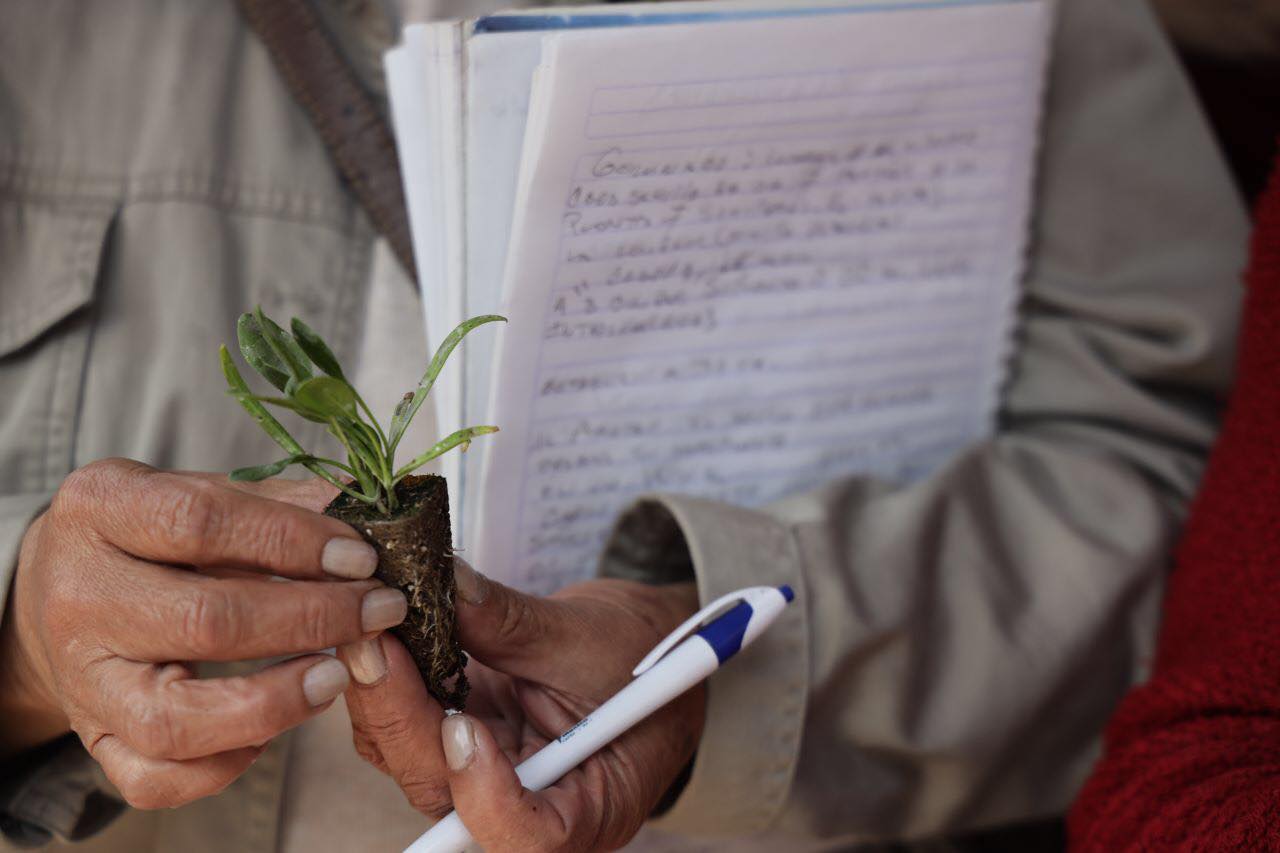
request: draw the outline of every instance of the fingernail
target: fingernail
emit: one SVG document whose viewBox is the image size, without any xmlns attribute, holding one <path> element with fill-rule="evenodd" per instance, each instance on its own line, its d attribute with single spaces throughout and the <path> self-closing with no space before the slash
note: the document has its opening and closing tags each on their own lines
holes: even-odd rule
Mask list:
<svg viewBox="0 0 1280 853">
<path fill-rule="evenodd" d="M 441 733 L 446 760 L 450 770 L 457 771 L 466 769 L 472 761 L 476 747 L 475 735 L 472 722 L 466 714 L 452 714 L 443 720 Z"/>
<path fill-rule="evenodd" d="M 362 630 L 366 632 L 383 630 L 400 624 L 407 615 L 407 600 L 399 590 L 387 587 L 380 587 L 369 592 L 363 597 L 361 609 Z"/>
<path fill-rule="evenodd" d="M 483 604 L 488 592 L 488 582 L 486 578 L 475 570 L 469 563 L 462 558 L 454 555 L 454 565 L 455 584 L 458 596 L 468 603 L 474 605 L 479 605 Z"/>
<path fill-rule="evenodd" d="M 380 639 L 376 637 L 372 639 L 361 641 L 347 645 L 344 650 L 348 667 L 353 678 L 362 685 L 373 685 L 386 676 L 388 669 L 386 658 L 381 648 Z"/>
<path fill-rule="evenodd" d="M 368 544 L 360 540 L 340 537 L 329 540 L 322 551 L 322 569 L 332 575 L 349 579 L 362 579 L 370 577 L 376 569 L 378 557 L 375 550 Z"/>
<path fill-rule="evenodd" d="M 329 702 L 345 690 L 349 683 L 349 676 L 346 667 L 338 660 L 331 658 L 317 663 L 306 670 L 303 680 L 304 695 L 311 706 L 317 707 Z"/>
</svg>

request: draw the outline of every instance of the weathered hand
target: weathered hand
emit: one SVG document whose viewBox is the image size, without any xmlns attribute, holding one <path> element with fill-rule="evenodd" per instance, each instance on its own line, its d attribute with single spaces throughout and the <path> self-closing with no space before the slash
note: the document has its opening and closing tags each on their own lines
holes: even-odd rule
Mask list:
<svg viewBox="0 0 1280 853">
<path fill-rule="evenodd" d="M 550 788 L 536 793 L 522 789 L 513 768 L 629 682 L 631 668 L 664 636 L 698 608 L 693 584 L 658 587 L 604 579 L 580 584 L 543 599 L 523 595 L 478 575 L 458 560 L 458 623 L 462 644 L 476 658 L 467 670 L 473 685 L 467 713 L 447 717 L 427 693 L 404 647 L 388 636 L 341 651 L 360 682 L 383 676 L 372 685 L 353 684 L 346 693 L 357 749 L 371 763 L 393 776 L 416 808 L 436 819 L 455 807 L 479 844 L 490 853 L 506 851 L 613 849 L 628 842 L 695 751 L 705 711 L 705 689 L 695 688 L 628 732 Z"/>
<path fill-rule="evenodd" d="M 73 729 L 129 802 L 143 808 L 175 806 L 219 791 L 245 770 L 274 736 L 323 710 L 348 684 L 347 670 L 338 660 L 317 654 L 296 658 L 244 677 L 197 679 L 190 662 L 243 660 L 311 652 L 367 637 L 404 619 L 404 596 L 369 579 L 377 557 L 349 526 L 317 514 L 336 490 L 322 483 L 270 482 L 250 487 L 231 486 L 223 475 L 162 472 L 128 460 L 106 460 L 75 471 L 24 538 L 0 646 L 0 752 L 19 750 Z"/>
</svg>

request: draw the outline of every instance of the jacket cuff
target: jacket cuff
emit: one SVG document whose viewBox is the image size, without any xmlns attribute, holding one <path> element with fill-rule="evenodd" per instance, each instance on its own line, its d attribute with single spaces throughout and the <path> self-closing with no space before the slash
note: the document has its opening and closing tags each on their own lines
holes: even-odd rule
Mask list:
<svg viewBox="0 0 1280 853">
<path fill-rule="evenodd" d="M 0 620 L 4 615 L 7 598 L 18 559 L 19 550 L 27 528 L 36 517 L 47 508 L 52 498 L 52 493 L 31 493 L 23 494 L 0 495 Z"/>
<path fill-rule="evenodd" d="M 56 838 L 72 841 L 83 839 L 99 831 L 123 811 L 125 805 L 116 798 L 97 765 L 87 753 L 76 736 L 69 735 L 0 763 L 0 833 L 7 842 L 22 847 L 41 847 Z M 47 507 L 52 497 L 51 492 L 0 496 L 0 619 L 4 613 L 23 538 L 32 520 Z"/>
<path fill-rule="evenodd" d="M 796 768 L 809 685 L 809 636 L 805 585 L 798 548 L 788 527 L 762 512 L 681 496 L 659 496 L 642 499 L 620 517 L 602 557 L 601 574 L 659 583 L 677 580 L 682 566 L 694 574 L 702 603 L 746 586 L 790 584 L 797 599 L 765 634 L 709 679 L 706 722 L 688 783 L 672 807 L 652 823 L 661 830 L 704 836 L 738 836 L 765 831 L 774 822 L 784 806 Z"/>
<path fill-rule="evenodd" d="M 99 767 L 84 749 L 77 736 L 67 735 L 39 748 L 26 752 L 0 769 L 0 830 L 7 841 L 21 847 L 43 846 L 56 838 L 66 841 L 82 840 L 100 832 L 127 808 L 116 796 Z"/>
</svg>

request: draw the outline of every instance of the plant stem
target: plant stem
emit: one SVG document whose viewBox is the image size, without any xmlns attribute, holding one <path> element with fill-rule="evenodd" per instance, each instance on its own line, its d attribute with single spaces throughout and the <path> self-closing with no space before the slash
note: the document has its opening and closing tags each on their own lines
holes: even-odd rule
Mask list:
<svg viewBox="0 0 1280 853">
<path fill-rule="evenodd" d="M 364 502 L 374 502 L 378 497 L 378 490 L 374 488 L 375 478 L 373 472 L 367 472 L 366 467 L 358 455 L 353 450 L 345 435 L 338 424 L 336 418 L 330 417 L 328 421 L 330 431 L 338 440 L 346 450 L 349 462 L 354 470 L 353 474 L 360 483 L 361 487 L 365 494 Z"/>
<path fill-rule="evenodd" d="M 363 495 L 352 490 L 318 464 L 314 462 L 309 463 L 304 463 L 304 467 L 316 474 L 344 493 L 364 503 L 370 503 L 369 499 Z"/>
<path fill-rule="evenodd" d="M 379 502 L 379 508 L 388 515 L 395 511 L 398 507 L 394 486 L 393 473 L 394 448 L 390 446 L 387 436 L 381 427 L 377 419 L 364 399 L 353 386 L 352 390 L 358 405 L 368 417 L 368 421 L 375 432 L 379 442 L 378 462 L 381 470 L 375 473 L 376 478 L 381 486 L 385 495 L 386 508 L 382 510 L 382 501 Z"/>
<path fill-rule="evenodd" d="M 344 471 L 354 477 L 356 476 L 356 472 L 349 466 L 339 461 L 327 458 L 319 457 L 313 457 L 313 462 L 318 463 L 326 464 Z"/>
<path fill-rule="evenodd" d="M 388 443 L 387 437 L 380 426 L 377 419 L 370 409 L 370 408 L 359 393 L 352 387 L 352 391 L 358 404 L 364 411 L 368 418 L 380 441 L 383 452 L 389 459 L 394 450 Z"/>
</svg>

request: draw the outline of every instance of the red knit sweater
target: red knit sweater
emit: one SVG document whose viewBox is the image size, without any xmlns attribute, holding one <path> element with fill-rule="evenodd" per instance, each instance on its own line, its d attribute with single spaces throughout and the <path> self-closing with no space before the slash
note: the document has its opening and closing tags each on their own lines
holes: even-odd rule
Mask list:
<svg viewBox="0 0 1280 853">
<path fill-rule="evenodd" d="M 1280 178 L 1274 177 L 1258 208 L 1236 384 L 1223 429 L 1192 512 L 1171 580 L 1153 679 L 1126 698 L 1107 730 L 1105 757 L 1087 784 L 1069 819 L 1072 848 L 1086 851 L 1165 850 L 1280 851 Z"/>
</svg>

